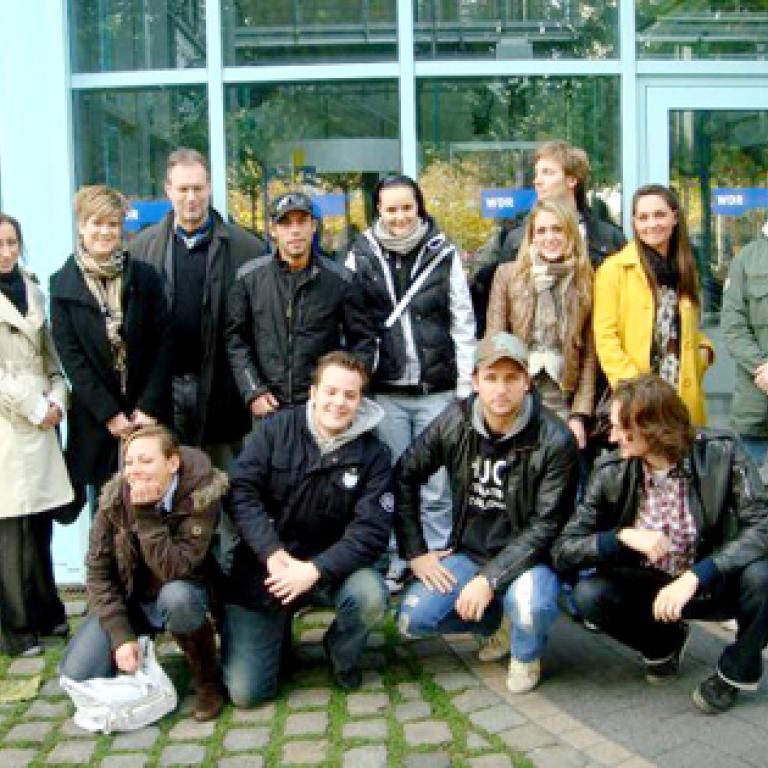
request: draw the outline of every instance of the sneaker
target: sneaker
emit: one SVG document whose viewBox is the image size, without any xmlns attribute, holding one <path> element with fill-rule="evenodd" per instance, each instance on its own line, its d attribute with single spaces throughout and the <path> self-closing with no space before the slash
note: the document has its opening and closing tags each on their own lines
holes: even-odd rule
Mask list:
<svg viewBox="0 0 768 768">
<path fill-rule="evenodd" d="M 682 624 L 682 638 L 677 648 L 668 656 L 659 660 L 650 660 L 644 657 L 645 669 L 645 678 L 648 683 L 652 685 L 661 685 L 676 678 L 679 672 L 680 667 L 690 636 L 690 630 L 687 624 Z"/>
<path fill-rule="evenodd" d="M 739 690 L 721 678 L 719 674 L 716 672 L 698 685 L 693 691 L 692 698 L 694 705 L 702 712 L 708 714 L 719 714 L 728 711 L 736 702 Z"/>
<path fill-rule="evenodd" d="M 34 657 L 42 655 L 43 649 L 41 645 L 36 643 L 17 653 L 19 657 L 26 658 Z"/>
<path fill-rule="evenodd" d="M 483 662 L 488 662 L 500 660 L 506 658 L 510 653 L 510 625 L 508 619 L 504 617 L 499 627 L 492 635 L 482 638 L 481 642 L 481 646 L 476 657 Z"/>
<path fill-rule="evenodd" d="M 534 689 L 539 683 L 541 675 L 541 659 L 535 659 L 529 662 L 523 662 L 513 657 L 510 658 L 508 675 L 506 682 L 507 689 L 512 693 L 519 694 L 528 692 Z"/>
<path fill-rule="evenodd" d="M 390 561 L 384 580 L 391 595 L 397 594 L 403 590 L 407 576 L 408 570 L 407 564 L 398 558 L 393 557 Z"/>
</svg>

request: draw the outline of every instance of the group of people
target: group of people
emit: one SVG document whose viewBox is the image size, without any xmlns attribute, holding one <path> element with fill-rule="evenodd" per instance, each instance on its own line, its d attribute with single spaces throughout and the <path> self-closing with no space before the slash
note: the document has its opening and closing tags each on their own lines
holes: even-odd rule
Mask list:
<svg viewBox="0 0 768 768">
<path fill-rule="evenodd" d="M 93 516 L 86 575 L 90 613 L 63 653 L 61 673 L 78 681 L 138 669 L 140 634 L 165 629 L 174 635 L 189 662 L 196 690 L 195 717 L 203 721 L 219 714 L 226 694 L 236 706 L 250 707 L 276 695 L 281 672 L 290 670 L 291 617 L 302 605 L 331 605 L 336 615 L 322 643 L 337 685 L 348 692 L 361 686 L 360 661 L 370 630 L 384 616 L 392 592 L 403 589 L 396 621 L 403 636 L 470 630 L 486 638 L 481 658 L 510 656 L 507 686 L 517 694 L 535 688 L 563 582 L 573 585 L 572 600 L 580 616 L 641 653 L 648 682 L 659 683 L 677 674 L 688 637 L 687 619 L 736 618 L 739 630 L 710 677 L 695 688 L 693 701 L 702 712 L 723 712 L 761 679 L 761 651 L 768 641 L 768 498 L 754 463 L 733 434 L 706 430 L 702 378 L 714 355 L 700 328 L 695 262 L 676 195 L 658 184 L 639 188 L 632 199 L 633 240 L 627 245 L 618 227 L 590 216 L 585 197 L 589 165 L 585 152 L 560 141 L 542 144 L 534 157 L 537 200 L 525 221 L 507 234 L 499 261 L 483 266 L 469 287 L 458 251 L 429 215 L 420 187 L 407 176 L 386 177 L 374 188 L 375 221 L 353 244 L 343 265 L 312 250 L 317 223 L 311 199 L 300 191 L 283 194 L 270 205 L 270 248 L 214 211 L 206 159 L 194 150 L 178 149 L 168 159 L 165 188 L 173 209 L 125 247 L 121 234 L 126 200 L 105 185 L 83 187 L 75 197 L 78 249 L 50 279 L 50 332 L 41 291 L 19 261 L 23 245 L 18 221 L 0 215 L 0 445 L 12 494 L 0 514 L 0 625 L 5 653 L 39 653 L 38 635 L 68 633 L 50 562 L 51 519 L 90 500 Z M 740 386 L 768 392 L 767 289 L 760 291 L 761 251 L 745 252 L 744 278 L 736 261 L 723 306 L 731 305 L 730 335 L 740 338 Z M 62 455 L 57 426 L 67 414 L 67 444 Z M 752 421 L 768 418 L 764 402 Z M 757 340 L 742 338 L 756 326 Z"/>
</svg>

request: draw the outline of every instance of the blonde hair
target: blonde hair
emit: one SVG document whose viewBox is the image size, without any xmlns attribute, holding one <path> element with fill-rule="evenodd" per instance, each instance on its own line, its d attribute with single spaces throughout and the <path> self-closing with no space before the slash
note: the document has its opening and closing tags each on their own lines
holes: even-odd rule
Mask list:
<svg viewBox="0 0 768 768">
<path fill-rule="evenodd" d="M 542 159 L 551 159 L 558 163 L 562 168 L 565 175 L 575 177 L 581 186 L 585 186 L 589 177 L 590 165 L 587 153 L 582 149 L 574 146 L 563 140 L 546 141 L 538 147 L 534 156 L 534 163 Z"/>
<path fill-rule="evenodd" d="M 78 223 L 83 224 L 92 218 L 101 220 L 115 216 L 120 217 L 121 223 L 128 207 L 127 199 L 122 193 L 105 185 L 82 186 L 77 192 L 74 198 L 74 210 Z"/>
<path fill-rule="evenodd" d="M 179 455 L 180 451 L 180 446 L 176 437 L 166 426 L 158 425 L 145 426 L 135 430 L 123 439 L 123 457 L 126 454 L 129 446 L 132 442 L 138 439 L 153 438 L 159 442 L 162 453 L 166 458 L 170 458 L 175 455 Z"/>
</svg>

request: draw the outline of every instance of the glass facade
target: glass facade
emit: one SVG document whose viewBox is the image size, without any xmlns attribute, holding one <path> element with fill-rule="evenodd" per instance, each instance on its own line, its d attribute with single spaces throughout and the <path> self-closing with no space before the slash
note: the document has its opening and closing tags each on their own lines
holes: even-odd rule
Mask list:
<svg viewBox="0 0 768 768">
<path fill-rule="evenodd" d="M 616 56 L 618 49 L 618 0 L 559 2 L 544 0 L 415 0 L 414 5 L 414 25 L 415 51 L 418 58 L 471 57 L 496 59 L 567 58 L 599 59 Z"/>
<path fill-rule="evenodd" d="M 72 71 L 78 73 L 204 67 L 206 63 L 205 18 L 205 0 L 69 0 L 69 37 Z"/>
</svg>

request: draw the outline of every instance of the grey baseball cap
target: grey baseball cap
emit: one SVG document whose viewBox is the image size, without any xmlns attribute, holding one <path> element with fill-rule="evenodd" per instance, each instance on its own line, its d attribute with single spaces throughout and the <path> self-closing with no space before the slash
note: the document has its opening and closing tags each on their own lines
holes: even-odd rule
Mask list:
<svg viewBox="0 0 768 768">
<path fill-rule="evenodd" d="M 505 332 L 498 332 L 485 337 L 480 341 L 476 348 L 474 358 L 474 368 L 492 365 L 498 361 L 505 358 L 513 360 L 527 372 L 528 368 L 529 351 L 525 343 L 515 335 Z"/>
<path fill-rule="evenodd" d="M 282 195 L 273 201 L 271 208 L 271 217 L 274 222 L 278 221 L 284 216 L 291 211 L 302 211 L 314 216 L 313 204 L 311 198 L 307 195 L 301 192 L 290 192 Z"/>
</svg>

